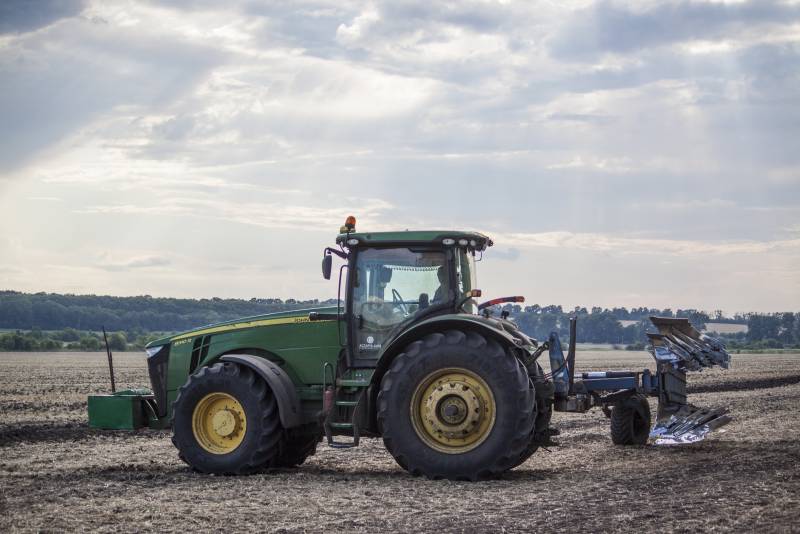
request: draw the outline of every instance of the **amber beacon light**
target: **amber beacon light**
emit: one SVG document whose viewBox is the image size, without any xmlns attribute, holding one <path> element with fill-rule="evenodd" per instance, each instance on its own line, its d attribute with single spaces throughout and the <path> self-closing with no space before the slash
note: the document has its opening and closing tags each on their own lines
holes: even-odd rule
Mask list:
<svg viewBox="0 0 800 534">
<path fill-rule="evenodd" d="M 340 228 L 340 233 L 349 233 L 355 231 L 356 222 L 356 218 L 351 215 L 346 218 L 345 224 Z"/>
</svg>

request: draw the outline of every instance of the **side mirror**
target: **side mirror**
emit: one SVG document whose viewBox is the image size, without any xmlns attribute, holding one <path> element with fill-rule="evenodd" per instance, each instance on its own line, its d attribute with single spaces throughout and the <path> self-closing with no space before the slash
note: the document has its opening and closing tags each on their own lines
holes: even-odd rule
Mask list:
<svg viewBox="0 0 800 534">
<path fill-rule="evenodd" d="M 332 268 L 332 255 L 327 254 L 323 256 L 322 265 L 322 273 L 325 280 L 330 280 Z"/>
</svg>

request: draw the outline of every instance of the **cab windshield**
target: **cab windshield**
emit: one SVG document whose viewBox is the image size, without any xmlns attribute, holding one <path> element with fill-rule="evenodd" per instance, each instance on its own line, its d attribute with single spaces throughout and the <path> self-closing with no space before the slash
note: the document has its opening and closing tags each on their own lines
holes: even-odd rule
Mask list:
<svg viewBox="0 0 800 534">
<path fill-rule="evenodd" d="M 395 326 L 431 306 L 450 302 L 455 298 L 454 289 L 450 287 L 450 278 L 445 251 L 405 248 L 369 249 L 359 251 L 355 267 L 353 290 L 353 313 L 355 317 L 355 348 L 358 358 L 373 358 L 377 356 L 388 336 Z"/>
</svg>

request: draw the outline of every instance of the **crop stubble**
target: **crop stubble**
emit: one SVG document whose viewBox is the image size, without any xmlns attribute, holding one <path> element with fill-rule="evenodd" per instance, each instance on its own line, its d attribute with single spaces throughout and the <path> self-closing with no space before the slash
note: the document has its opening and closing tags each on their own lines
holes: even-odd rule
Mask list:
<svg viewBox="0 0 800 534">
<path fill-rule="evenodd" d="M 729 405 L 735 421 L 702 443 L 685 447 L 622 448 L 611 445 L 606 418 L 598 411 L 582 415 L 556 415 L 553 422 L 561 429 L 560 446 L 537 452 L 529 461 L 497 480 L 471 484 L 413 478 L 396 465 L 379 440 L 367 439 L 359 449 L 338 452 L 323 445 L 302 467 L 246 477 L 212 477 L 195 474 L 179 461 L 167 432 L 143 431 L 134 433 L 93 431 L 86 426 L 86 395 L 109 389 L 104 353 L 4 353 L 0 359 L 0 531 L 76 530 L 125 531 L 245 530 L 298 531 L 346 530 L 453 531 L 643 531 L 745 530 L 800 531 L 800 459 L 798 402 L 800 398 L 800 355 L 777 354 L 735 355 L 732 370 L 710 370 L 690 376 L 691 401 L 704 406 Z M 606 351 L 578 353 L 582 370 L 636 368 L 653 365 L 647 353 Z M 148 386 L 143 356 L 137 354 L 115 355 L 119 388 Z"/>
</svg>

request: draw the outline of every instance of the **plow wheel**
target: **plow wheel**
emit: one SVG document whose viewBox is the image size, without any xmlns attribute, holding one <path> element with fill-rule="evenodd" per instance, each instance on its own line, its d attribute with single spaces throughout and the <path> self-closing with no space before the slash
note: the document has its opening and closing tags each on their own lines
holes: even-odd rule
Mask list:
<svg viewBox="0 0 800 534">
<path fill-rule="evenodd" d="M 649 436 L 651 424 L 651 417 L 649 403 L 646 397 L 636 393 L 613 407 L 611 417 L 611 435 L 613 443 L 619 445 L 642 445 L 646 444 Z"/>
<path fill-rule="evenodd" d="M 529 385 L 527 374 L 515 358 L 498 343 L 477 333 L 453 331 L 432 334 L 412 343 L 396 358 L 383 378 L 378 399 L 378 418 L 386 447 L 400 465 L 414 475 L 422 475 L 433 479 L 474 480 L 494 476 L 515 466 L 528 442 L 535 418 L 533 392 Z"/>
<path fill-rule="evenodd" d="M 173 442 L 178 449 L 181 459 L 199 472 L 221 474 L 248 474 L 272 466 L 282 447 L 284 432 L 280 422 L 277 403 L 269 387 L 249 369 L 230 363 L 218 363 L 210 367 L 203 368 L 191 377 L 181 389 L 173 407 Z"/>
</svg>

